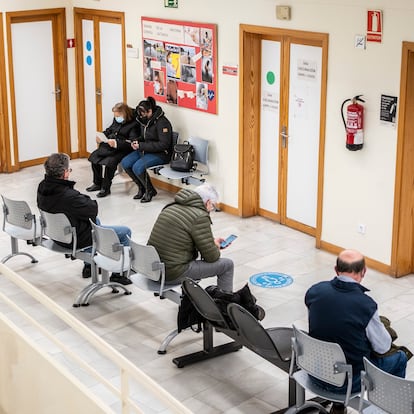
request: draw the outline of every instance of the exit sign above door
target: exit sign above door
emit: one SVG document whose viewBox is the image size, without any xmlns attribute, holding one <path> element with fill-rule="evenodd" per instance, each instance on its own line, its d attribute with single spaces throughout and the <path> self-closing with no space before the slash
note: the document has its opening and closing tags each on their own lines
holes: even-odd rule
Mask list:
<svg viewBox="0 0 414 414">
<path fill-rule="evenodd" d="M 164 5 L 165 7 L 174 8 L 178 8 L 178 0 L 164 0 Z"/>
</svg>

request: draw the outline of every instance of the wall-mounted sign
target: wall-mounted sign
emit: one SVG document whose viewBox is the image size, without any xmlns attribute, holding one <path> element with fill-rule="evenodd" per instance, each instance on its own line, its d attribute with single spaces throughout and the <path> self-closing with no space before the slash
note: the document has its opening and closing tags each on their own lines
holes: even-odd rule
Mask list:
<svg viewBox="0 0 414 414">
<path fill-rule="evenodd" d="M 144 73 L 144 96 L 153 96 L 157 101 L 164 102 L 205 112 L 217 114 L 217 28 L 215 24 L 211 24 L 166 20 L 154 18 L 142 17 L 142 26 Z"/>
<path fill-rule="evenodd" d="M 383 28 L 382 19 L 382 10 L 368 10 L 367 15 L 367 36 L 366 40 L 372 42 L 382 42 L 382 32 Z"/>
<path fill-rule="evenodd" d="M 397 106 L 397 102 L 398 98 L 396 96 L 382 95 L 381 96 L 380 121 L 383 123 L 388 124 L 393 124 L 395 125 L 396 120 Z"/>
<path fill-rule="evenodd" d="M 164 5 L 165 7 L 174 8 L 178 8 L 178 0 L 164 0 Z"/>
</svg>

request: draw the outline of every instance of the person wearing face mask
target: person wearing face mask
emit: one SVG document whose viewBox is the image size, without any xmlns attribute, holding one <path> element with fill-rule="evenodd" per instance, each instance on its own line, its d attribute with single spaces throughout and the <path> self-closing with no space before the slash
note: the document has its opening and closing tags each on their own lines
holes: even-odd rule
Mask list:
<svg viewBox="0 0 414 414">
<path fill-rule="evenodd" d="M 139 137 L 139 128 L 136 123 L 134 117 L 134 110 L 124 103 L 117 103 L 112 109 L 114 116 L 113 123 L 102 133 L 108 138 L 105 143 L 98 135 L 95 140 L 99 146 L 96 150 L 91 153 L 88 159 L 91 163 L 91 167 L 93 172 L 93 184 L 86 189 L 86 191 L 99 191 L 96 197 L 105 197 L 110 194 L 110 189 L 115 172 L 118 164 L 126 155 L 132 151 L 131 142 Z"/>
<path fill-rule="evenodd" d="M 212 185 L 205 183 L 192 190 L 185 188 L 179 191 L 174 198 L 174 202 L 165 206 L 159 215 L 153 227 L 147 244 L 154 246 L 158 253 L 162 262 L 165 263 L 166 284 L 173 283 L 189 278 L 197 280 L 217 276 L 217 282 L 218 288 L 226 292 L 233 292 L 233 284 L 234 264 L 231 259 L 221 257 L 221 249 L 220 245 L 224 238 L 214 238 L 212 233 L 210 213 L 215 210 L 218 200 L 218 192 Z"/>
<path fill-rule="evenodd" d="M 146 170 L 151 167 L 169 162 L 172 154 L 172 127 L 170 122 L 166 117 L 161 107 L 157 105 L 155 99 L 150 96 L 147 99 L 140 102 L 136 109 L 137 116 L 136 121 L 141 129 L 137 139 L 131 143 L 133 151 L 122 159 L 121 164 L 124 170 L 138 186 L 138 193 L 132 198 L 140 199 L 142 203 L 150 202 L 157 193 Z"/>
</svg>

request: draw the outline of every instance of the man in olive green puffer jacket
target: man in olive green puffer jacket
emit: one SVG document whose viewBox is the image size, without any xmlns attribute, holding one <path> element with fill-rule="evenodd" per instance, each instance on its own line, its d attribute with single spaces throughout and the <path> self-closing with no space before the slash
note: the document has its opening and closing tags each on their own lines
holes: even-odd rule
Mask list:
<svg viewBox="0 0 414 414">
<path fill-rule="evenodd" d="M 193 190 L 182 189 L 175 195 L 174 202 L 163 208 L 156 221 L 147 244 L 155 247 L 161 259 L 165 263 L 167 283 L 183 279 L 187 277 L 196 280 L 214 276 L 218 278 L 217 284 L 220 289 L 230 292 L 233 290 L 233 279 L 234 265 L 232 260 L 227 258 L 220 258 L 220 242 L 225 239 L 213 237 L 211 226 L 210 211 L 214 210 L 218 200 L 218 194 L 215 188 L 208 184 L 202 184 Z"/>
</svg>

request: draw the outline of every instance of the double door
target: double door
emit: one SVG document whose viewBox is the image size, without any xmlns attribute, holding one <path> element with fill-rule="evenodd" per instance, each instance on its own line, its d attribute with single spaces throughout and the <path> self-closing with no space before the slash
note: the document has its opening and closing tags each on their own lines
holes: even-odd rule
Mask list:
<svg viewBox="0 0 414 414">
<path fill-rule="evenodd" d="M 246 216 L 258 214 L 278 221 L 291 227 L 316 236 L 320 230 L 322 195 L 326 71 L 327 35 L 311 33 L 282 31 L 278 29 L 262 28 L 248 26 L 243 28 L 243 69 L 241 74 L 243 83 L 242 140 L 243 153 L 240 168 L 242 168 L 241 197 L 242 216 Z"/>
</svg>

